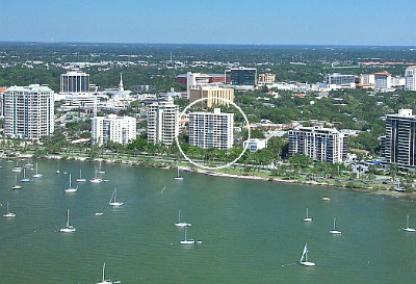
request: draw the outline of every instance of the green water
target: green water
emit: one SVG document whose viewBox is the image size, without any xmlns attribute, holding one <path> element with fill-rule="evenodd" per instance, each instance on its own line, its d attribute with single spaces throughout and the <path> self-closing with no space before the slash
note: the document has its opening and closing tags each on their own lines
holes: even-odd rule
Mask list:
<svg viewBox="0 0 416 284">
<path fill-rule="evenodd" d="M 100 279 L 102 263 L 107 262 L 107 277 L 125 283 L 382 283 L 413 283 L 416 276 L 416 235 L 399 230 L 405 225 L 406 214 L 411 214 L 411 223 L 416 224 L 415 204 L 408 201 L 342 190 L 331 190 L 318 187 L 226 179 L 185 173 L 183 182 L 174 181 L 175 172 L 118 165 L 102 165 L 110 182 L 98 184 L 84 183 L 75 194 L 64 194 L 68 178 L 63 172 L 71 172 L 75 180 L 81 166 L 86 177 L 92 178 L 95 165 L 91 163 L 39 161 L 39 171 L 45 175 L 42 179 L 26 184 L 22 191 L 10 191 L 16 176 L 11 170 L 15 164 L 2 160 L 0 172 L 0 202 L 10 201 L 11 210 L 18 215 L 12 221 L 0 216 L 0 283 L 96 283 Z M 184 234 L 174 226 L 178 209 L 182 210 L 184 221 L 192 222 L 188 237 L 202 240 L 203 244 L 188 248 L 178 245 Z M 316 262 L 316 267 L 308 268 L 295 264 L 307 240 L 310 250 L 310 259 Z M 65 224 L 65 208 L 71 208 L 71 222 L 77 229 L 77 233 L 65 235 L 55 232 Z M 114 187 L 118 187 L 118 200 L 127 202 L 123 208 L 111 209 L 107 205 Z M 329 236 L 333 217 L 337 217 L 338 228 L 344 232 L 342 236 Z M 302 223 L 306 206 L 314 220 L 311 224 Z M 321 201 L 322 196 L 330 196 L 331 202 Z M 95 216 L 95 212 L 103 212 L 103 216 Z M 62 174 L 54 173 L 58 167 Z"/>
</svg>

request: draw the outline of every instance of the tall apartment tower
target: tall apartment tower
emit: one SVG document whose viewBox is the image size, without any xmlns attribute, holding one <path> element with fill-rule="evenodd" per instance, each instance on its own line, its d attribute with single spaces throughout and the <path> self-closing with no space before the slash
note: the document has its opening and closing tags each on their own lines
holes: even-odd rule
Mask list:
<svg viewBox="0 0 416 284">
<path fill-rule="evenodd" d="M 120 117 L 113 114 L 111 114 L 105 117 L 96 117 L 92 118 L 91 123 L 91 136 L 92 144 L 100 146 L 112 142 L 124 145 L 128 144 L 136 138 L 136 118 L 127 116 Z"/>
<path fill-rule="evenodd" d="M 177 136 L 179 127 L 178 128 L 179 107 L 173 103 L 173 99 L 169 97 L 168 101 L 154 103 L 148 106 L 146 111 L 147 113 L 147 138 L 148 142 L 155 145 L 156 144 L 171 145 L 175 143 L 175 137 Z"/>
<path fill-rule="evenodd" d="M 340 163 L 345 159 L 347 151 L 347 145 L 345 135 L 334 128 L 312 127 L 300 127 L 289 131 L 289 155 L 292 156 L 298 154 L 306 155 L 314 160 L 320 161 L 324 161 L 332 163 Z"/>
<path fill-rule="evenodd" d="M 74 71 L 70 71 L 64 74 L 61 74 L 60 81 L 60 92 L 63 93 L 87 93 L 89 89 L 89 74 L 85 73 L 86 72 Z"/>
<path fill-rule="evenodd" d="M 28 86 L 14 86 L 7 89 L 3 96 L 4 108 L 4 134 L 9 137 L 14 138 L 18 138 L 32 140 L 37 140 L 43 136 L 51 135 L 54 131 L 54 92 L 49 87 L 37 85 L 30 85 Z"/>
<path fill-rule="evenodd" d="M 234 140 L 233 134 L 234 126 L 234 113 L 221 113 L 221 109 L 217 108 L 212 113 L 208 112 L 195 112 L 189 113 L 189 144 L 195 146 L 205 149 L 213 148 L 224 149 L 224 150 L 232 148 Z"/>
<path fill-rule="evenodd" d="M 413 114 L 411 109 L 402 109 L 396 114 L 387 115 L 385 128 L 384 153 L 387 163 L 396 164 L 399 166 L 408 167 L 414 167 L 416 164 L 416 116 Z"/>
<path fill-rule="evenodd" d="M 405 69 L 405 89 L 411 91 L 416 91 L 416 66 L 411 66 Z"/>
</svg>

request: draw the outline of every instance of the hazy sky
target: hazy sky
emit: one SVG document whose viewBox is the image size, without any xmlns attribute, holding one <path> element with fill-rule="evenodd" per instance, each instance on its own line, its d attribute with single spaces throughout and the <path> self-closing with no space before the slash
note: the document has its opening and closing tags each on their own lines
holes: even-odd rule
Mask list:
<svg viewBox="0 0 416 284">
<path fill-rule="evenodd" d="M 55 42 L 66 41 L 89 42 L 178 43 L 270 44 L 287 44 L 390 45 L 416 45 L 416 0 L 241 0 L 0 0 L 0 41 L 40 41 Z"/>
</svg>

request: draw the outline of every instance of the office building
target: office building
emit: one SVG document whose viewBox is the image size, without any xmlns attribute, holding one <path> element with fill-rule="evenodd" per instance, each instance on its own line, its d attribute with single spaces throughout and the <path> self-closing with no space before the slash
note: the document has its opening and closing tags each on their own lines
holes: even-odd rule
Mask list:
<svg viewBox="0 0 416 284">
<path fill-rule="evenodd" d="M 189 144 L 195 146 L 205 149 L 216 148 L 225 150 L 232 148 L 234 140 L 233 132 L 234 126 L 234 114 L 230 113 L 221 113 L 221 109 L 217 108 L 212 112 L 193 112 L 189 113 Z"/>
<path fill-rule="evenodd" d="M 345 135 L 336 129 L 334 128 L 312 127 L 299 127 L 289 131 L 288 135 L 289 139 L 289 155 L 292 156 L 298 154 L 305 155 L 317 161 L 325 161 L 331 163 L 340 163 L 345 159 L 347 152 L 347 145 Z"/>
<path fill-rule="evenodd" d="M 101 146 L 110 142 L 126 145 L 133 141 L 136 137 L 136 118 L 127 116 L 120 117 L 113 114 L 111 114 L 105 117 L 96 117 L 92 118 L 91 123 L 91 136 L 92 144 L 95 145 Z"/>
<path fill-rule="evenodd" d="M 210 74 L 196 73 L 188 72 L 185 74 L 181 74 L 176 77 L 177 82 L 186 85 L 187 89 L 187 98 L 191 97 L 190 96 L 190 89 L 193 87 L 202 85 L 217 84 L 225 83 L 225 75 L 223 74 Z"/>
<path fill-rule="evenodd" d="M 226 83 L 229 84 L 236 86 L 251 86 L 253 87 L 257 85 L 257 69 L 255 68 L 251 68 L 240 67 L 236 68 L 232 68 L 228 70 L 225 71 L 226 79 Z"/>
<path fill-rule="evenodd" d="M 70 71 L 64 74 L 61 74 L 60 83 L 60 92 L 63 93 L 85 93 L 89 91 L 89 74 L 85 73 L 86 72 L 74 71 Z"/>
<path fill-rule="evenodd" d="M 178 133 L 178 128 L 179 106 L 175 105 L 172 98 L 168 98 L 167 101 L 156 102 L 148 105 L 146 110 L 147 116 L 147 138 L 148 142 L 152 144 L 156 144 L 171 145 L 175 143 L 175 138 Z"/>
<path fill-rule="evenodd" d="M 375 78 L 375 90 L 380 91 L 386 91 L 391 89 L 392 87 L 392 79 L 391 74 L 386 71 L 382 72 L 378 72 L 374 74 Z"/>
<path fill-rule="evenodd" d="M 8 88 L 3 95 L 4 109 L 4 133 L 7 137 L 14 138 L 18 138 L 32 140 L 37 140 L 44 136 L 51 135 L 54 131 L 54 92 L 48 86 L 34 85 L 30 85 L 28 86 L 15 86 Z"/>
<path fill-rule="evenodd" d="M 411 91 L 416 91 L 416 66 L 411 66 L 405 69 L 405 89 Z"/>
<path fill-rule="evenodd" d="M 374 74 L 361 74 L 359 77 L 359 87 L 360 87 L 364 89 L 368 89 L 372 88 L 373 89 L 375 85 L 375 78 Z"/>
<path fill-rule="evenodd" d="M 416 116 L 413 114 L 411 109 L 402 109 L 396 114 L 391 114 L 386 117 L 384 145 L 384 155 L 387 162 L 393 164 L 404 167 L 414 167 L 416 164 Z"/>
<path fill-rule="evenodd" d="M 220 105 L 229 105 L 228 101 L 234 102 L 234 90 L 235 89 L 219 85 L 200 85 L 191 87 L 190 92 L 190 102 L 193 102 L 199 99 L 206 98 L 205 105 L 209 108 Z"/>
<path fill-rule="evenodd" d="M 349 75 L 337 73 L 332 73 L 334 74 L 330 74 L 326 75 L 325 79 L 327 84 L 334 85 L 344 86 L 347 87 L 351 87 L 355 86 L 355 75 Z"/>
</svg>

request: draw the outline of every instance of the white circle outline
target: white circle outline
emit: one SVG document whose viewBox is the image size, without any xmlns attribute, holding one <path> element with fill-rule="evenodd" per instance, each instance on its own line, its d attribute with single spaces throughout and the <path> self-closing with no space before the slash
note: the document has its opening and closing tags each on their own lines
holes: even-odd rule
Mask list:
<svg viewBox="0 0 416 284">
<path fill-rule="evenodd" d="M 191 103 L 187 105 L 183 111 L 180 114 L 178 118 L 178 132 L 175 137 L 175 141 L 178 148 L 183 157 L 189 162 L 193 165 L 199 168 L 207 170 L 217 170 L 232 166 L 235 163 L 244 155 L 248 148 L 249 143 L 247 143 L 238 157 L 232 161 L 224 165 L 215 167 L 210 167 L 202 165 L 194 161 L 187 156 L 184 152 L 181 147 L 178 139 L 179 133 L 179 128 L 181 119 L 185 114 L 187 110 L 196 104 L 208 100 L 208 97 L 198 99 Z M 246 115 L 240 107 L 230 100 L 223 98 L 216 98 L 216 99 L 230 104 L 238 110 L 242 115 L 246 123 L 246 127 L 248 131 L 248 137 L 247 141 L 251 139 L 251 131 L 248 119 Z"/>
</svg>

